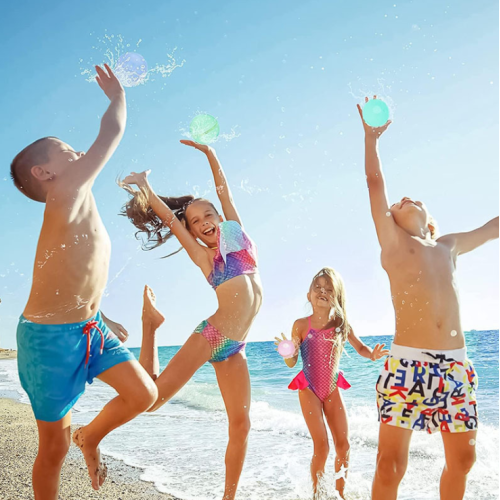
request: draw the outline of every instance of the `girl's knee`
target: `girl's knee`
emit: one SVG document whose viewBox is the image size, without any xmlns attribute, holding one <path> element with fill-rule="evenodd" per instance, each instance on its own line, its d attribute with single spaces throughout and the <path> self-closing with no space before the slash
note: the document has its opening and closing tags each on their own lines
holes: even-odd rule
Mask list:
<svg viewBox="0 0 500 500">
<path fill-rule="evenodd" d="M 235 438 L 242 439 L 246 440 L 249 434 L 251 428 L 251 424 L 250 419 L 248 415 L 243 415 L 237 418 L 230 419 L 229 426 L 229 432 L 230 438 Z"/>
<path fill-rule="evenodd" d="M 385 484 L 399 484 L 405 474 L 407 466 L 407 457 L 401 456 L 396 456 L 388 454 L 384 454 L 379 452 L 379 456 L 377 461 L 376 474 L 380 481 Z"/>
<path fill-rule="evenodd" d="M 345 457 L 349 454 L 350 450 L 350 443 L 348 439 L 344 439 L 340 440 L 335 441 L 335 450 L 338 457 Z"/>
<path fill-rule="evenodd" d="M 316 442 L 315 440 L 314 445 L 314 456 L 318 458 L 319 459 L 326 460 L 328 457 L 330 449 L 328 439 L 323 439 L 323 440 Z"/>
</svg>

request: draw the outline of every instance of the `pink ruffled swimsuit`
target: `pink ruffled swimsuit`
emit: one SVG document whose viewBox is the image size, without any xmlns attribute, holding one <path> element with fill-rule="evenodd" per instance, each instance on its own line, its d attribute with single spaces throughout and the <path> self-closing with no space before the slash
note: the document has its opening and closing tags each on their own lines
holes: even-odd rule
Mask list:
<svg viewBox="0 0 500 500">
<path fill-rule="evenodd" d="M 300 345 L 300 350 L 303 363 L 303 370 L 293 379 L 288 388 L 294 390 L 301 390 L 309 387 L 322 402 L 338 387 L 343 389 L 347 389 L 351 387 L 338 368 L 343 346 L 343 342 L 341 334 L 334 328 L 326 330 L 316 330 L 311 327 L 311 319 L 309 316 L 308 321 L 309 326 L 307 335 Z"/>
</svg>

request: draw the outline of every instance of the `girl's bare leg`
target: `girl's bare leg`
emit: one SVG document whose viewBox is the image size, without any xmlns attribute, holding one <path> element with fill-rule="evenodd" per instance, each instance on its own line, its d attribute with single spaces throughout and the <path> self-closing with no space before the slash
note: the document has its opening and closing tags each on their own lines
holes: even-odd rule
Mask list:
<svg viewBox="0 0 500 500">
<path fill-rule="evenodd" d="M 218 382 L 227 412 L 229 425 L 229 439 L 225 459 L 226 469 L 225 488 L 223 500 L 234 500 L 244 461 L 246 454 L 250 424 L 249 414 L 251 397 L 251 391 L 250 380 L 246 358 L 244 354 L 241 352 L 222 362 L 212 363 L 215 369 Z"/>
<path fill-rule="evenodd" d="M 172 398 L 192 377 L 201 366 L 211 358 L 211 349 L 207 340 L 201 334 L 192 334 L 166 367 L 163 372 L 159 375 L 159 367 L 158 352 L 156 340 L 156 331 L 163 322 L 165 317 L 156 309 L 155 297 L 152 290 L 146 285 L 144 292 L 143 318 L 143 337 L 139 362 L 155 382 L 158 389 L 158 398 L 156 402 L 147 412 L 151 412 L 156 410 Z"/>
<path fill-rule="evenodd" d="M 335 471 L 338 473 L 343 466 L 345 470 L 345 478 L 337 479 L 336 484 L 336 488 L 341 498 L 344 498 L 345 479 L 347 478 L 347 470 L 349 462 L 349 456 L 350 446 L 349 442 L 347 414 L 343 400 L 338 388 L 324 401 L 324 410 L 327 422 L 332 434 L 336 453 L 335 466 Z"/>
<path fill-rule="evenodd" d="M 314 491 L 316 494 L 318 480 L 322 477 L 329 452 L 329 447 L 327 431 L 323 416 L 323 405 L 319 398 L 308 388 L 299 392 L 299 398 L 304 418 L 312 439 L 314 447 L 314 452 L 311 464 L 311 473 Z"/>
<path fill-rule="evenodd" d="M 159 375 L 159 367 L 158 350 L 156 336 L 156 331 L 165 319 L 162 313 L 156 307 L 156 298 L 151 288 L 146 285 L 144 289 L 142 318 L 143 328 L 143 334 L 139 360 L 140 363 L 153 380 L 157 379 Z"/>
</svg>

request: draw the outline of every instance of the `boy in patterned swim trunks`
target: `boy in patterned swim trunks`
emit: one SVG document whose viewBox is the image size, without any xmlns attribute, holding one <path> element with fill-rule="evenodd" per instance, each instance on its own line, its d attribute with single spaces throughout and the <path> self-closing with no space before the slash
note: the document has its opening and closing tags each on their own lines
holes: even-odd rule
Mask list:
<svg viewBox="0 0 500 500">
<path fill-rule="evenodd" d="M 389 277 L 396 318 L 396 331 L 390 354 L 376 384 L 380 426 L 377 461 L 371 500 L 396 500 L 400 482 L 405 474 L 412 431 L 441 432 L 446 460 L 440 483 L 440 500 L 460 500 L 464 497 L 467 475 L 475 462 L 475 444 L 478 421 L 475 391 L 478 381 L 473 365 L 467 358 L 464 337 L 460 320 L 458 293 L 455 275 L 457 255 L 466 253 L 499 236 L 498 217 L 476 230 L 437 237 L 437 227 L 424 204 L 406 197 L 389 207 L 384 178 L 378 155 L 378 139 L 391 122 L 374 129 L 364 122 L 361 107 L 357 105 L 365 130 L 365 165 L 372 215 L 381 249 L 381 263 Z"/>
<path fill-rule="evenodd" d="M 157 399 L 156 386 L 142 367 L 109 329 L 106 323 L 112 324 L 98 311 L 107 280 L 111 247 L 110 240 L 98 212 L 92 189 L 95 180 L 119 144 L 125 128 L 126 116 L 125 92 L 107 65 L 107 72 L 97 66 L 97 82 L 111 102 L 101 121 L 101 128 L 96 140 L 86 154 L 74 151 L 69 145 L 54 137 L 40 139 L 22 150 L 11 163 L 11 174 L 15 185 L 27 197 L 45 204 L 44 219 L 37 247 L 31 292 L 17 329 L 19 377 L 30 399 L 38 427 L 39 447 L 33 470 L 33 487 L 36 500 L 57 500 L 61 468 L 70 444 L 71 408 L 83 393 L 86 385 L 96 377 L 114 388 L 118 393 L 89 424 L 74 432 L 73 439 L 83 453 L 94 490 L 98 490 L 105 480 L 105 467 L 100 461 L 99 442 L 110 432 L 149 408 Z"/>
</svg>

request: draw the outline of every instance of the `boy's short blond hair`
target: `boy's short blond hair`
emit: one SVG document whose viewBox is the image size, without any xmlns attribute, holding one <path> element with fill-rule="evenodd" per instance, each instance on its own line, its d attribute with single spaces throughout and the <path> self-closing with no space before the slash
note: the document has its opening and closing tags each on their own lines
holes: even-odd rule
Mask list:
<svg viewBox="0 0 500 500">
<path fill-rule="evenodd" d="M 31 199 L 42 203 L 46 201 L 45 196 L 41 188 L 39 181 L 32 175 L 31 170 L 32 166 L 43 164 L 49 161 L 48 149 L 49 143 L 48 139 L 57 139 L 54 137 L 45 137 L 35 141 L 18 153 L 12 162 L 10 174 L 15 186 L 24 194 Z"/>
<path fill-rule="evenodd" d="M 435 219 L 430 215 L 429 216 L 429 221 L 428 226 L 431 233 L 431 237 L 434 241 L 435 240 L 439 237 L 439 231 L 437 223 Z"/>
</svg>

